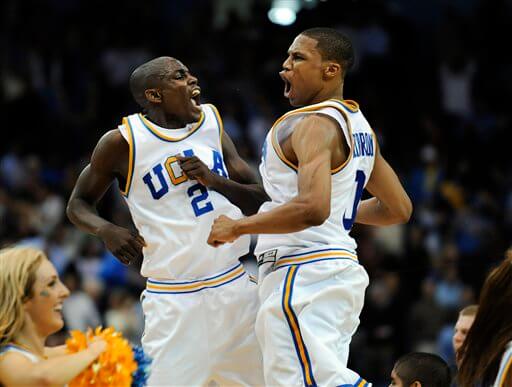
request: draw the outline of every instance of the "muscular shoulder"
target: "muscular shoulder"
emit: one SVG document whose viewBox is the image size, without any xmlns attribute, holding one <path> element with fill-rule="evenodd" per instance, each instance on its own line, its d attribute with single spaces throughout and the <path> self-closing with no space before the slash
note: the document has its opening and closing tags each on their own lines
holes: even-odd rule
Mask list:
<svg viewBox="0 0 512 387">
<path fill-rule="evenodd" d="M 118 129 L 114 129 L 105 133 L 98 142 L 93 152 L 91 159 L 91 168 L 99 167 L 101 168 L 106 167 L 116 172 L 122 170 L 128 159 L 129 149 L 129 145 Z"/>
<path fill-rule="evenodd" d="M 296 136 L 320 140 L 331 140 L 337 138 L 340 128 L 340 127 L 336 120 L 329 116 L 321 113 L 306 114 L 297 124 L 293 134 Z"/>
</svg>

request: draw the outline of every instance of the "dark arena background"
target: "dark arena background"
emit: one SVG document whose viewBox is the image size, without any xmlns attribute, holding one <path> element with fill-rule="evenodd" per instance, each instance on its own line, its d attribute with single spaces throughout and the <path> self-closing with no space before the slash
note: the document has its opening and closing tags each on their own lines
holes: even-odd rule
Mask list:
<svg viewBox="0 0 512 387">
<path fill-rule="evenodd" d="M 386 384 L 395 360 L 406 352 L 419 350 L 438 354 L 454 365 L 451 337 L 459 309 L 476 302 L 487 271 L 500 261 L 512 240 L 512 177 L 509 136 L 512 128 L 512 55 L 506 44 L 509 35 L 512 3 L 506 0 L 392 0 L 372 1 L 326 0 L 267 1 L 249 0 L 184 0 L 124 1 L 117 4 L 94 0 L 50 0 L 30 1 L 4 0 L 1 5 L 0 80 L 1 133 L 0 150 L 0 247 L 16 244 L 36 246 L 45 250 L 73 295 L 64 304 L 65 329 L 51 340 L 60 344 L 70 329 L 85 329 L 89 326 L 114 326 L 133 342 L 139 343 L 144 323 L 138 297 L 145 283 L 138 273 L 139 265 L 123 266 L 106 250 L 100 240 L 78 231 L 66 218 L 65 206 L 79 172 L 90 159 L 91 151 L 102 134 L 120 124 L 122 117 L 139 110 L 128 91 L 128 75 L 140 64 L 156 56 L 173 56 L 182 60 L 199 79 L 203 102 L 212 102 L 219 108 L 226 129 L 243 157 L 256 169 L 263 140 L 274 120 L 289 109 L 278 72 L 295 35 L 308 27 L 334 27 L 352 38 L 358 59 L 345 81 L 344 97 L 357 101 L 378 136 L 382 152 L 397 171 L 415 207 L 409 224 L 383 228 L 355 226 L 353 233 L 358 243 L 359 258 L 371 277 L 360 324 L 351 346 L 350 365 L 377 386 Z M 130 225 L 130 217 L 118 190 L 113 186 L 99 207 L 102 214 L 119 225 Z M 247 269 L 254 270 L 253 257 L 246 257 Z"/>
</svg>

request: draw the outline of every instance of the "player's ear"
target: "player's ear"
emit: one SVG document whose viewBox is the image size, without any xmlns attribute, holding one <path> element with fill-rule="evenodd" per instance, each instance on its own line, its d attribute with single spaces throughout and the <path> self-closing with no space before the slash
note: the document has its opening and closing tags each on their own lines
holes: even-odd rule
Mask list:
<svg viewBox="0 0 512 387">
<path fill-rule="evenodd" d="M 156 89 L 149 89 L 145 90 L 145 97 L 149 102 L 154 103 L 161 103 L 162 101 L 162 96 L 160 90 Z"/>
<path fill-rule="evenodd" d="M 411 385 L 410 383 L 410 387 L 422 387 L 422 386 L 421 382 L 417 381 L 414 381 Z"/>
<path fill-rule="evenodd" d="M 330 79 L 335 77 L 339 75 L 340 74 L 342 70 L 340 64 L 339 64 L 335 62 L 328 62 L 325 64 L 324 71 L 324 77 L 326 77 L 326 79 Z"/>
</svg>

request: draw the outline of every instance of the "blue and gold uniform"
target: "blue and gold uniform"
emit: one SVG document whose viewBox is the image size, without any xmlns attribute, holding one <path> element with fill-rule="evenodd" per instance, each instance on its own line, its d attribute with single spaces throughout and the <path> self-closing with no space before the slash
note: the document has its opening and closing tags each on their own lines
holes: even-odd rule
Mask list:
<svg viewBox="0 0 512 387">
<path fill-rule="evenodd" d="M 322 225 L 287 234 L 260 234 L 256 248 L 260 275 L 260 301 L 261 305 L 256 324 L 257 333 L 264 355 L 265 382 L 270 385 L 341 386 L 367 387 L 369 383 L 347 367 L 350 340 L 359 323 L 359 316 L 363 305 L 365 289 L 368 285 L 368 275 L 357 259 L 356 243 L 349 233 L 355 220 L 357 209 L 365 186 L 373 170 L 377 148 L 375 136 L 358 105 L 352 101 L 329 100 L 290 111 L 277 120 L 268 134 L 264 146 L 260 170 L 265 190 L 272 200 L 261 205 L 260 213 L 269 211 L 290 201 L 298 195 L 298 167 L 286 158 L 280 144 L 291 136 L 297 123 L 309 114 L 319 114 L 327 116 L 337 122 L 350 150 L 347 161 L 331 170 L 331 192 L 330 215 Z"/>
<path fill-rule="evenodd" d="M 222 214 L 235 218 L 242 217 L 241 211 L 218 192 L 209 190 L 195 180 L 189 180 L 180 168 L 176 155 L 197 156 L 215 173 L 228 177 L 222 151 L 222 122 L 216 107 L 201 104 L 202 113 L 198 122 L 176 129 L 167 129 L 158 126 L 139 113 L 124 118 L 119 130 L 130 146 L 128 175 L 122 192 L 130 210 L 134 223 L 146 242 L 141 273 L 148 280 L 142 299 L 145 321 L 145 331 L 141 342 L 145 350 L 153 359 L 149 385 L 208 385 L 212 383 L 236 385 L 262 385 L 261 355 L 254 331 L 254 323 L 258 305 L 256 285 L 252 282 L 238 259 L 249 251 L 249 235 L 233 243 L 214 248 L 206 243 L 214 219 Z"/>
</svg>

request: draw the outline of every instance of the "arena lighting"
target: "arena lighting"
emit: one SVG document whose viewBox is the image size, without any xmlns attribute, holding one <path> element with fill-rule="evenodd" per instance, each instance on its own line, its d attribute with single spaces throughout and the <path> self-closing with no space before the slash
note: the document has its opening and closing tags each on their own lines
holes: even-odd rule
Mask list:
<svg viewBox="0 0 512 387">
<path fill-rule="evenodd" d="M 275 24 L 286 26 L 290 25 L 294 23 L 296 19 L 296 14 L 300 7 L 300 0 L 273 0 L 271 8 L 268 12 L 268 17 L 271 22 Z"/>
</svg>

